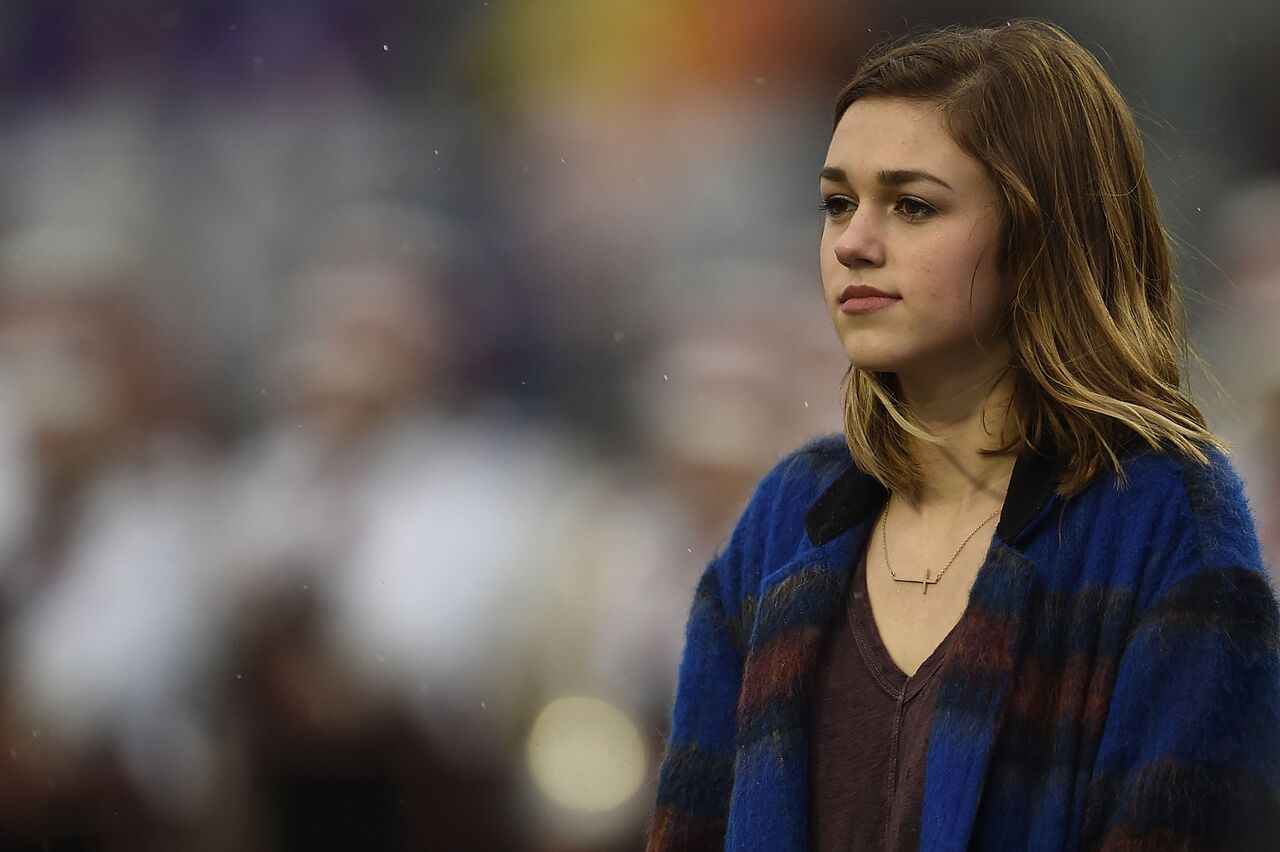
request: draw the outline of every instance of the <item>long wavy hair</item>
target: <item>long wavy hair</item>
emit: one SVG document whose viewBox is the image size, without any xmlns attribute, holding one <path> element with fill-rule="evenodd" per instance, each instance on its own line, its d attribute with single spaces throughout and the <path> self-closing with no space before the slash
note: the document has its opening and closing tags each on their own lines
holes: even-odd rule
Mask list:
<svg viewBox="0 0 1280 852">
<path fill-rule="evenodd" d="M 1058 492 L 1068 497 L 1081 492 L 1100 470 L 1112 470 L 1123 482 L 1122 447 L 1134 439 L 1206 464 L 1208 447 L 1225 448 L 1183 386 L 1193 354 L 1187 341 L 1185 308 L 1172 269 L 1170 245 L 1145 166 L 1141 141 L 1130 109 L 1095 57 L 1054 24 L 1023 18 L 988 28 L 946 28 L 874 48 L 838 96 L 832 131 L 852 102 L 868 96 L 909 98 L 936 104 L 955 143 L 990 171 L 1001 203 L 999 272 L 1012 294 L 999 328 L 1009 339 L 1013 355 L 999 378 L 1011 377 L 1012 396 L 1003 444 L 983 453 L 1056 453 L 1068 461 Z M 851 368 L 845 383 L 845 435 L 856 464 L 891 489 L 918 495 L 921 475 L 909 452 L 910 438 L 941 444 L 912 413 L 893 373 Z"/>
</svg>

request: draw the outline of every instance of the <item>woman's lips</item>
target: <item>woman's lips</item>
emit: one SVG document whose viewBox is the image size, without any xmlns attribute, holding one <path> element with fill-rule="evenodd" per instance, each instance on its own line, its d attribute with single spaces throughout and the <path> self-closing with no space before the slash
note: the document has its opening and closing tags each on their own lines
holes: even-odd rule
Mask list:
<svg viewBox="0 0 1280 852">
<path fill-rule="evenodd" d="M 841 300 L 840 312 L 851 315 L 858 315 L 870 313 L 880 310 L 900 301 L 899 298 L 884 296 L 860 296 Z"/>
</svg>

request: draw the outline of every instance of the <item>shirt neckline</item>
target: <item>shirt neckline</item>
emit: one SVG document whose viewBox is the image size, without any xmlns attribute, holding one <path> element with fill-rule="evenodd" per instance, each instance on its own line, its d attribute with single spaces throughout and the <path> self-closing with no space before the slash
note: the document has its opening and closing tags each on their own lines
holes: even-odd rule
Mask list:
<svg viewBox="0 0 1280 852">
<path fill-rule="evenodd" d="M 968 614 L 968 607 L 913 675 L 908 675 L 893 660 L 884 644 L 870 604 L 867 583 L 867 561 L 865 548 L 856 561 L 855 575 L 849 585 L 850 592 L 846 597 L 846 621 L 852 630 L 859 653 L 878 685 L 895 700 L 907 703 L 920 693 L 939 672 L 947 658 L 960 624 Z"/>
</svg>

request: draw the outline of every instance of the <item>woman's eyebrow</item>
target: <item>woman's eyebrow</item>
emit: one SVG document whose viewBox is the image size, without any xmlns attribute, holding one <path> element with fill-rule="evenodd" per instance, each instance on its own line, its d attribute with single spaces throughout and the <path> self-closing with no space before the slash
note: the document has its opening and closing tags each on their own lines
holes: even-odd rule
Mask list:
<svg viewBox="0 0 1280 852">
<path fill-rule="evenodd" d="M 929 182 L 937 184 L 951 191 L 951 186 L 939 177 L 920 169 L 891 169 L 878 172 L 877 177 L 880 184 L 887 186 L 895 186 L 913 182 Z M 820 172 L 820 178 L 845 185 L 849 184 L 845 171 L 841 168 L 830 166 L 824 166 Z"/>
<path fill-rule="evenodd" d="M 951 191 L 952 187 L 940 178 L 928 172 L 917 169 L 896 169 L 892 170 L 883 170 L 878 173 L 878 179 L 881 184 L 888 185 L 899 185 L 912 182 L 933 182 Z"/>
<path fill-rule="evenodd" d="M 825 166 L 819 171 L 820 180 L 826 180 L 837 183 L 848 184 L 847 178 L 844 170 L 837 167 L 829 166 Z"/>
</svg>

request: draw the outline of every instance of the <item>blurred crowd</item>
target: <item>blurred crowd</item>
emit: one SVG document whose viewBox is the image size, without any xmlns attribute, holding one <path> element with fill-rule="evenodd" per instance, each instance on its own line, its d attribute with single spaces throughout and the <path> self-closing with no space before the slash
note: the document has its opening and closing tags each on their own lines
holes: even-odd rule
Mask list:
<svg viewBox="0 0 1280 852">
<path fill-rule="evenodd" d="M 821 307 L 816 268 L 816 174 L 826 145 L 831 97 L 870 40 L 909 23 L 876 3 L 835 0 L 517 0 L 354 3 L 138 2 L 126 14 L 92 2 L 29 0 L 1 11 L 0 304 L 0 850 L 631 850 L 640 846 L 694 584 L 762 472 L 805 438 L 839 429 L 844 356 Z M 1204 406 L 1238 450 L 1273 566 L 1280 544 L 1280 356 L 1269 330 L 1280 315 L 1280 180 L 1259 177 L 1280 166 L 1256 154 L 1251 172 L 1209 161 L 1194 167 L 1228 177 L 1209 194 L 1171 162 L 1156 170 L 1209 213 L 1173 226 L 1214 263 L 1188 262 L 1193 326 L 1215 380 Z M 919 23 L 958 20 L 943 2 Z"/>
</svg>

